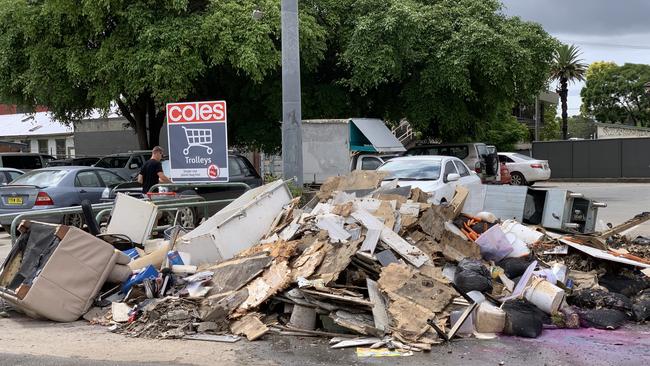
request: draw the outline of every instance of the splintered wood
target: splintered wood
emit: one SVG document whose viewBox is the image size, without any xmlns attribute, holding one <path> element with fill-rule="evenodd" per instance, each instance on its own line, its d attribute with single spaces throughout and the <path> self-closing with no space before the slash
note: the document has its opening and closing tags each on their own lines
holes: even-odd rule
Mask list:
<svg viewBox="0 0 650 366">
<path fill-rule="evenodd" d="M 326 253 L 318 270 L 310 277 L 322 280 L 326 285 L 336 280 L 341 272 L 348 267 L 353 257 L 358 250 L 361 242 L 358 239 L 357 241 L 344 244 L 332 244 L 326 243 L 324 251 Z"/>
<path fill-rule="evenodd" d="M 442 312 L 457 294 L 447 284 L 425 274 L 436 274 L 429 268 L 423 273 L 406 265 L 393 263 L 383 269 L 378 285 L 385 292 L 390 300 L 387 311 L 392 321 L 392 327 L 405 338 L 411 341 L 420 341 L 424 343 L 430 343 L 438 337 L 434 333 L 426 321 L 432 318 L 434 314 Z"/>
<path fill-rule="evenodd" d="M 266 270 L 262 276 L 257 278 L 250 283 L 246 288 L 248 292 L 248 298 L 239 306 L 238 313 L 245 313 L 250 309 L 255 308 L 280 291 L 285 289 L 290 284 L 290 270 L 286 261 L 276 262 L 272 264 L 270 268 Z"/>
<path fill-rule="evenodd" d="M 249 341 L 253 341 L 259 338 L 265 334 L 269 331 L 268 327 L 260 321 L 261 315 L 256 313 L 251 313 L 238 320 L 232 323 L 230 327 L 232 333 L 236 335 L 245 335 Z"/>
</svg>

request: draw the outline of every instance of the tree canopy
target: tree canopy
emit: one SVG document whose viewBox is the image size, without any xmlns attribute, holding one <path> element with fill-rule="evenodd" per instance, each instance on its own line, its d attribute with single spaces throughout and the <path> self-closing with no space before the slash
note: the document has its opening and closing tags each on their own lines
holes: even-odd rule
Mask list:
<svg viewBox="0 0 650 366">
<path fill-rule="evenodd" d="M 280 55 L 280 0 L 133 0 L 128 2 L 117 0 L 0 0 L 0 98 L 13 103 L 45 106 L 63 121 L 76 121 L 98 108 L 106 110 L 114 102 L 136 131 L 142 148 L 155 145 L 164 119 L 164 103 L 185 100 L 224 99 L 228 101 L 229 142 L 271 150 L 279 146 L 281 110 Z M 377 117 L 396 121 L 405 117 L 426 136 L 450 141 L 483 137 L 486 129 L 504 123 L 503 117 L 515 101 L 527 101 L 544 88 L 557 42 L 538 25 L 503 15 L 499 0 L 301 0 L 300 5 L 300 29 L 303 101 L 303 118 Z M 259 21 L 250 16 L 256 8 L 265 14 Z"/>
<path fill-rule="evenodd" d="M 581 92 L 583 104 L 581 108 L 583 114 L 603 123 L 623 123 L 646 127 L 650 126 L 650 98 L 645 91 L 644 84 L 650 80 L 650 65 L 636 64 L 627 64 L 620 66 L 610 62 L 598 62 L 591 65 L 587 73 L 586 83 Z"/>
</svg>

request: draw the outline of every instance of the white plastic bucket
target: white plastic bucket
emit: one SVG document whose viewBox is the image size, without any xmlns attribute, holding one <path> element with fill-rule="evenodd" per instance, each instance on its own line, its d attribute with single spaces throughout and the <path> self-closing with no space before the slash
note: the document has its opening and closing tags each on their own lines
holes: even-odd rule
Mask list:
<svg viewBox="0 0 650 366">
<path fill-rule="evenodd" d="M 540 309 L 548 314 L 551 314 L 558 311 L 561 305 L 565 295 L 564 290 L 541 278 L 534 278 L 531 283 L 530 287 L 527 288 L 524 293 L 524 297 Z"/>
</svg>

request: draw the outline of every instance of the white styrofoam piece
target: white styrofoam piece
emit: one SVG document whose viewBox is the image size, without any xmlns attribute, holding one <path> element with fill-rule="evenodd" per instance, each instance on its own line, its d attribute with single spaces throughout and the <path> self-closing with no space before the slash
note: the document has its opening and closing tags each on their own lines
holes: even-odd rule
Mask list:
<svg viewBox="0 0 650 366">
<path fill-rule="evenodd" d="M 125 235 L 134 242 L 142 245 L 150 236 L 155 223 L 158 210 L 157 206 L 150 202 L 141 200 L 118 192 L 111 215 L 111 218 L 106 231 L 107 234 L 118 234 Z"/>
</svg>

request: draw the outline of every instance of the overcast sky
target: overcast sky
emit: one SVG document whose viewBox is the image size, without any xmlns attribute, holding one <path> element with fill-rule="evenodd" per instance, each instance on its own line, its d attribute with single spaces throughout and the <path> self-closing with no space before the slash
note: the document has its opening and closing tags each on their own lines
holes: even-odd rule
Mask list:
<svg viewBox="0 0 650 366">
<path fill-rule="evenodd" d="M 551 34 L 564 43 L 575 44 L 581 48 L 583 61 L 588 64 L 597 61 L 613 61 L 620 65 L 627 63 L 635 63 L 650 64 L 650 0 L 503 0 L 506 14 L 519 16 L 523 19 L 538 22 Z M 580 89 L 584 86 L 580 83 L 570 86 L 568 103 L 569 107 L 569 115 L 578 114 L 581 103 L 580 98 Z"/>
</svg>

